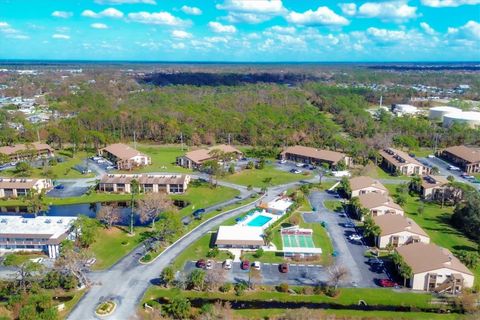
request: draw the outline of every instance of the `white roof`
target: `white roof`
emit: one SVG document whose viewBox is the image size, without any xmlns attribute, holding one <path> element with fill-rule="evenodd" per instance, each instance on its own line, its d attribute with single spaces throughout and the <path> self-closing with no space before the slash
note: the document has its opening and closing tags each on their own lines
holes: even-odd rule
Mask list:
<svg viewBox="0 0 480 320">
<path fill-rule="evenodd" d="M 262 227 L 256 227 L 236 225 L 234 226 L 220 226 L 217 235 L 217 241 L 263 241 L 263 236 L 262 238 L 263 231 Z"/>
<path fill-rule="evenodd" d="M 293 201 L 287 198 L 276 198 L 276 199 L 271 201 L 267 203 L 268 208 L 277 210 L 284 211 L 288 209 L 289 207 L 293 205 Z"/>
<path fill-rule="evenodd" d="M 436 111 L 453 112 L 462 112 L 462 110 L 458 108 L 449 106 L 436 106 L 438 107 L 433 107 L 428 110 L 432 111 Z"/>
<path fill-rule="evenodd" d="M 49 235 L 50 240 L 57 238 L 68 231 L 77 217 L 53 216 L 38 216 L 34 218 L 26 218 L 19 216 L 2 215 L 0 218 L 0 236 L 4 234 L 16 235 L 14 234 L 23 235 Z"/>
<path fill-rule="evenodd" d="M 452 119 L 465 120 L 475 120 L 480 121 L 480 112 L 458 112 L 456 113 L 450 113 L 444 116 L 444 118 Z"/>
</svg>

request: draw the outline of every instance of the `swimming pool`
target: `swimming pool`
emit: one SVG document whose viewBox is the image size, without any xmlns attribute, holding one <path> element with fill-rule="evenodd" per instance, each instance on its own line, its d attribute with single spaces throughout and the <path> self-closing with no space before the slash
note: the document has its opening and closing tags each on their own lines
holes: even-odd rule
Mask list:
<svg viewBox="0 0 480 320">
<path fill-rule="evenodd" d="M 248 226 L 259 227 L 263 226 L 264 225 L 269 222 L 272 218 L 267 216 L 261 215 L 259 215 L 247 223 Z"/>
</svg>

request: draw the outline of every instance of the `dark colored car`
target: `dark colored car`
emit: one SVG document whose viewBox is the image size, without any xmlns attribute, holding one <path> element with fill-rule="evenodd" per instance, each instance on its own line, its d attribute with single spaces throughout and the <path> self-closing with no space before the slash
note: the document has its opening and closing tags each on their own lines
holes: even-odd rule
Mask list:
<svg viewBox="0 0 480 320">
<path fill-rule="evenodd" d="M 368 259 L 367 263 L 371 265 L 383 265 L 383 261 L 377 258 L 371 258 L 369 259 Z"/>
<path fill-rule="evenodd" d="M 194 217 L 198 217 L 205 213 L 205 209 L 202 208 L 200 209 L 195 210 L 192 214 Z"/>
<path fill-rule="evenodd" d="M 201 259 L 196 262 L 196 267 L 199 268 L 205 268 L 206 264 L 206 261 L 203 259 Z"/>
<path fill-rule="evenodd" d="M 249 270 L 250 266 L 250 262 L 247 260 L 243 260 L 241 263 L 241 269 L 244 270 Z"/>
<path fill-rule="evenodd" d="M 59 190 L 63 190 L 64 189 L 64 185 L 58 184 L 60 185 L 56 185 L 55 188 L 55 189 Z"/>
<path fill-rule="evenodd" d="M 379 282 L 380 286 L 385 287 L 398 287 L 398 284 L 393 281 L 392 281 L 389 279 L 380 279 Z"/>
<path fill-rule="evenodd" d="M 289 269 L 289 265 L 287 263 L 283 263 L 279 265 L 279 271 L 282 273 L 288 273 Z"/>
</svg>

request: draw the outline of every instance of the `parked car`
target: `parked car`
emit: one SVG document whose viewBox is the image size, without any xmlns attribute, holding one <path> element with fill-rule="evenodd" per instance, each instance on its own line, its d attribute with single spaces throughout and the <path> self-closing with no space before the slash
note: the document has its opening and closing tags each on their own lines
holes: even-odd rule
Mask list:
<svg viewBox="0 0 480 320">
<path fill-rule="evenodd" d="M 353 234 L 348 237 L 348 238 L 353 241 L 359 241 L 363 238 L 359 235 L 357 234 Z"/>
<path fill-rule="evenodd" d="M 196 267 L 199 268 L 205 268 L 206 264 L 205 260 L 203 259 L 201 259 L 196 262 Z"/>
<path fill-rule="evenodd" d="M 288 273 L 289 269 L 289 265 L 287 263 L 283 263 L 279 265 L 279 271 L 282 273 Z"/>
<path fill-rule="evenodd" d="M 223 268 L 227 270 L 230 270 L 232 268 L 233 262 L 231 259 L 226 259 L 223 263 Z"/>
<path fill-rule="evenodd" d="M 355 228 L 355 224 L 351 222 L 346 222 L 348 223 L 345 223 L 342 225 L 346 228 Z"/>
<path fill-rule="evenodd" d="M 203 208 L 202 208 L 195 210 L 192 214 L 193 216 L 197 218 L 201 216 L 201 215 L 205 213 L 206 210 Z"/>
<path fill-rule="evenodd" d="M 261 269 L 261 265 L 259 261 L 254 261 L 253 265 L 252 266 L 254 269 L 259 270 Z"/>
<path fill-rule="evenodd" d="M 380 286 L 385 287 L 399 287 L 399 285 L 393 281 L 392 281 L 389 279 L 380 279 L 379 282 Z"/>
<path fill-rule="evenodd" d="M 427 158 L 434 159 L 435 157 L 435 155 L 431 154 L 427 156 L 429 157 Z"/>
<path fill-rule="evenodd" d="M 62 190 L 66 187 L 63 186 L 65 185 L 59 184 L 54 187 L 54 188 L 58 190 Z"/>
<path fill-rule="evenodd" d="M 89 259 L 85 262 L 85 266 L 88 267 L 93 266 L 91 265 L 95 264 L 96 260 L 96 258 L 91 258 Z"/>
<path fill-rule="evenodd" d="M 372 258 L 369 258 L 367 262 L 369 264 L 373 266 L 374 265 L 383 265 L 383 261 L 379 259 L 376 257 Z"/>
<path fill-rule="evenodd" d="M 299 174 L 303 171 L 301 171 L 297 169 L 291 169 L 290 172 L 295 174 Z"/>
<path fill-rule="evenodd" d="M 448 168 L 448 170 L 453 171 L 460 171 L 460 168 L 457 167 L 452 165 L 449 165 Z"/>
<path fill-rule="evenodd" d="M 244 270 L 249 270 L 250 266 L 250 262 L 247 260 L 243 260 L 241 263 L 241 269 Z"/>
<path fill-rule="evenodd" d="M 280 164 L 284 164 L 288 161 L 286 159 L 282 159 L 279 161 Z"/>
<path fill-rule="evenodd" d="M 206 264 L 205 265 L 205 269 L 209 270 L 213 268 L 213 261 L 211 260 L 207 260 Z"/>
<path fill-rule="evenodd" d="M 305 164 L 303 163 L 296 163 L 296 167 L 304 167 Z"/>
</svg>

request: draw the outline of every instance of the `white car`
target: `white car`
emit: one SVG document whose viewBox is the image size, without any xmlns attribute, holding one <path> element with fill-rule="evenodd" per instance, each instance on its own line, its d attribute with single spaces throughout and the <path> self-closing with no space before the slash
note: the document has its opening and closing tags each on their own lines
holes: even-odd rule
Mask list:
<svg viewBox="0 0 480 320">
<path fill-rule="evenodd" d="M 209 270 L 213 268 L 213 262 L 211 260 L 207 260 L 205 267 L 205 269 Z"/>
<path fill-rule="evenodd" d="M 357 234 L 353 234 L 349 236 L 349 239 L 353 241 L 358 241 L 362 239 L 363 238 L 359 235 Z"/>
<path fill-rule="evenodd" d="M 453 171 L 460 171 L 460 168 L 457 167 L 452 165 L 449 165 L 448 168 L 448 170 Z"/>
<path fill-rule="evenodd" d="M 252 266 L 253 269 L 260 270 L 261 268 L 261 263 L 258 261 L 254 261 L 253 265 Z"/>
<path fill-rule="evenodd" d="M 106 161 L 102 159 L 100 159 L 96 161 L 98 162 L 96 163 L 100 163 L 98 164 L 102 163 L 106 163 Z"/>
<path fill-rule="evenodd" d="M 280 164 L 284 164 L 288 161 L 287 160 L 283 159 L 279 161 Z"/>
<path fill-rule="evenodd" d="M 304 167 L 304 163 L 296 163 L 296 167 Z"/>
<path fill-rule="evenodd" d="M 431 154 L 427 156 L 429 157 L 427 158 L 434 159 L 435 157 L 435 155 Z"/>
<path fill-rule="evenodd" d="M 233 262 L 231 259 L 226 259 L 223 264 L 223 268 L 227 270 L 230 270 L 232 268 Z"/>
</svg>

